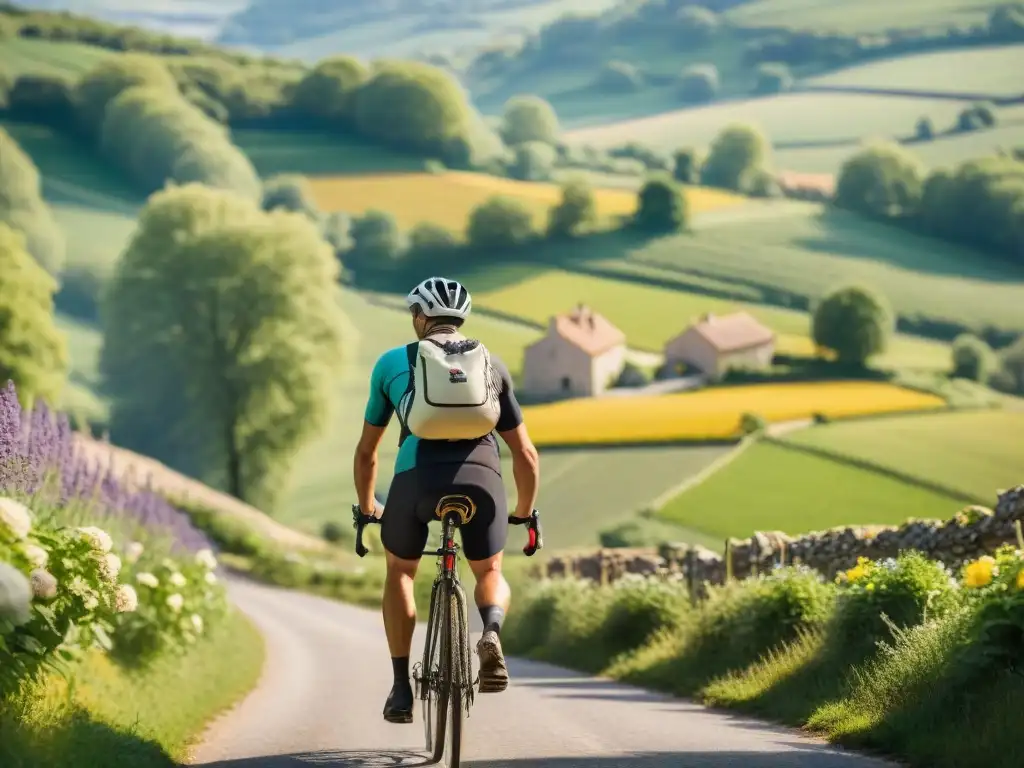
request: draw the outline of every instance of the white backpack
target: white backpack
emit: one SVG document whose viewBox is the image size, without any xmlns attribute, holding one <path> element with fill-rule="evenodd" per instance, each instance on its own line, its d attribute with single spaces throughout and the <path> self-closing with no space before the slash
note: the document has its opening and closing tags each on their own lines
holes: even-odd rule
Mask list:
<svg viewBox="0 0 1024 768">
<path fill-rule="evenodd" d="M 442 343 L 428 338 L 421 342 L 409 344 L 407 350 L 411 372 L 410 385 L 399 413 L 405 413 L 405 424 L 410 433 L 422 439 L 435 440 L 465 440 L 483 438 L 494 429 L 499 419 L 500 407 L 498 398 L 500 383 L 491 363 L 488 350 L 478 340 L 450 340 Z"/>
</svg>

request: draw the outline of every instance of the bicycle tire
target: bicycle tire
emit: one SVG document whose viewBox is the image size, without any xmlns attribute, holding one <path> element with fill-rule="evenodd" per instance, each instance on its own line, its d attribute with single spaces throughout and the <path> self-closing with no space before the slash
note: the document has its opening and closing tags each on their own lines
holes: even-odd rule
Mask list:
<svg viewBox="0 0 1024 768">
<path fill-rule="evenodd" d="M 445 605 L 446 601 L 440 595 L 446 591 L 443 584 L 439 581 L 433 585 L 428 622 L 428 630 L 421 673 L 424 677 L 424 683 L 427 687 L 426 694 L 423 700 L 423 710 L 426 750 L 432 762 L 437 764 L 443 758 L 445 749 L 445 737 L 449 704 L 448 687 L 445 683 L 445 669 L 444 660 L 446 655 L 445 638 L 447 623 Z"/>
<path fill-rule="evenodd" d="M 467 682 L 465 659 L 468 655 L 468 635 L 465 618 L 464 599 L 460 601 L 459 588 L 457 584 L 449 595 L 447 632 L 449 639 L 447 658 L 450 684 L 450 706 L 446 755 L 448 768 L 456 768 L 460 767 L 465 706 L 464 702 L 465 686 Z"/>
</svg>

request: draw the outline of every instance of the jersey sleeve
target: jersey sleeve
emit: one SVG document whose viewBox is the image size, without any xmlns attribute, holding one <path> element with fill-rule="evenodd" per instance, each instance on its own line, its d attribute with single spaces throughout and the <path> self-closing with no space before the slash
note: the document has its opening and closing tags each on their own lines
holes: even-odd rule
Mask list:
<svg viewBox="0 0 1024 768">
<path fill-rule="evenodd" d="M 369 396 L 364 415 L 365 421 L 374 426 L 381 427 L 387 427 L 394 412 L 394 408 L 388 396 L 386 389 L 386 379 L 387 375 L 385 355 L 377 360 L 371 375 Z"/>
<path fill-rule="evenodd" d="M 516 398 L 511 375 L 506 365 L 496 357 L 492 356 L 492 365 L 499 374 L 501 381 L 501 388 L 499 394 L 500 413 L 495 429 L 498 433 L 513 430 L 522 424 L 524 420 L 521 407 Z"/>
</svg>

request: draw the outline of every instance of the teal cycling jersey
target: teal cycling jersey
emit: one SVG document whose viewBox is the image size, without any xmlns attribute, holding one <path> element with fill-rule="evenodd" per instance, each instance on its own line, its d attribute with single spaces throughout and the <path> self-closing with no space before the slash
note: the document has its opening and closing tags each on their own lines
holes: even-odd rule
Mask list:
<svg viewBox="0 0 1024 768">
<path fill-rule="evenodd" d="M 398 413 L 402 429 L 399 439 L 399 449 L 394 470 L 395 474 L 431 464 L 468 463 L 485 465 L 500 473 L 500 458 L 498 444 L 493 432 L 479 439 L 454 441 L 422 440 L 409 432 Z M 410 384 L 411 374 L 407 349 L 404 345 L 387 351 L 377 360 L 371 375 L 369 396 L 364 415 L 365 421 L 374 426 L 387 428 Z M 497 432 L 509 431 L 519 426 L 523 420 L 522 410 L 515 397 L 511 376 L 505 364 L 492 353 L 491 364 L 500 377 L 501 385 L 499 393 L 500 415 L 496 427 Z"/>
</svg>

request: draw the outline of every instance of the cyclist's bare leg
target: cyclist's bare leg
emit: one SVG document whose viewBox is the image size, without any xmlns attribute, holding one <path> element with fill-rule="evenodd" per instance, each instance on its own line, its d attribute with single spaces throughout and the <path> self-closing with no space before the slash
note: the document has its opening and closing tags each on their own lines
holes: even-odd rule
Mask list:
<svg viewBox="0 0 1024 768">
<path fill-rule="evenodd" d="M 480 662 L 480 689 L 482 693 L 503 691 L 507 687 L 508 674 L 499 638 L 501 623 L 509 606 L 511 595 L 511 590 L 501 571 L 503 553 L 499 553 L 493 557 L 477 561 L 468 561 L 476 580 L 475 601 L 484 623 L 484 632 L 477 646 Z"/>
<path fill-rule="evenodd" d="M 412 722 L 413 695 L 409 675 L 409 659 L 416 618 L 416 611 L 413 588 L 414 580 L 419 564 L 419 560 L 407 560 L 396 557 L 390 552 L 386 552 L 386 575 L 383 599 L 383 618 L 395 676 L 394 685 L 384 711 L 385 719 L 390 722 L 405 723 Z"/>
</svg>

